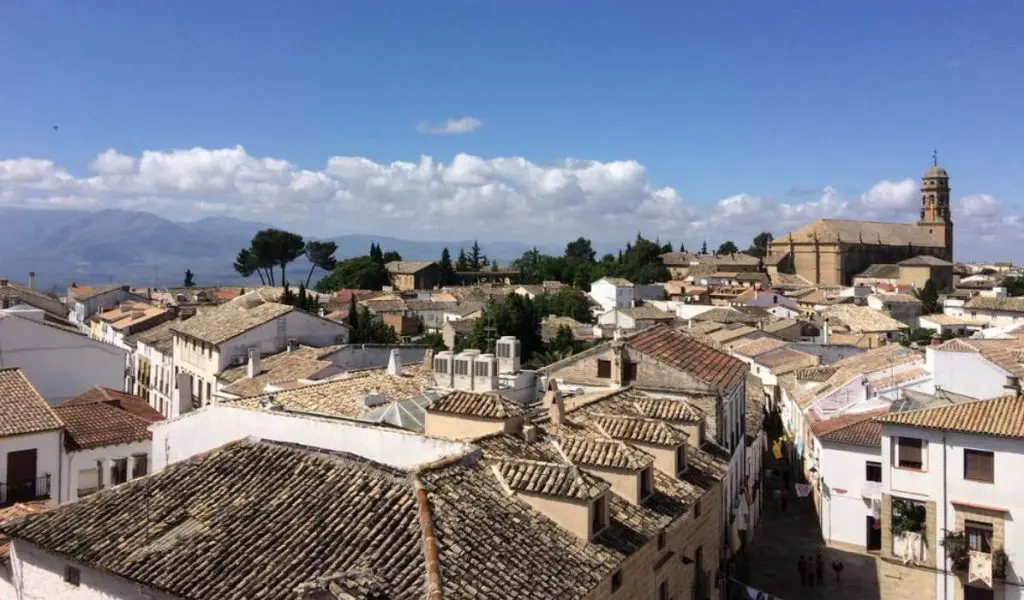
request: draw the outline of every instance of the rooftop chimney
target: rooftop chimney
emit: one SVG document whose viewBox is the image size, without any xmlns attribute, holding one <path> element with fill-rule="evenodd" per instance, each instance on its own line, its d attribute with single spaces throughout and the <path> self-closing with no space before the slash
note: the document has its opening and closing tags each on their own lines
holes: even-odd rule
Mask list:
<svg viewBox="0 0 1024 600">
<path fill-rule="evenodd" d="M 1021 386 L 1020 379 L 1015 376 L 1007 376 L 1005 385 L 1003 387 L 1006 389 L 1019 395 L 1021 392 Z"/>
<path fill-rule="evenodd" d="M 294 339 L 289 339 L 287 343 L 287 352 L 293 352 L 299 348 L 299 344 L 298 340 Z"/>
<path fill-rule="evenodd" d="M 193 410 L 192 395 L 192 377 L 188 372 L 182 371 L 176 376 L 176 384 L 175 395 L 177 402 L 178 414 L 184 414 Z"/>
<path fill-rule="evenodd" d="M 5 278 L 0 278 L 0 287 L 5 287 L 9 284 L 9 280 Z"/>
<path fill-rule="evenodd" d="M 555 424 L 561 424 L 564 422 L 566 413 L 563 398 L 554 380 L 551 380 L 548 385 L 548 388 L 543 399 L 543 404 L 549 407 L 549 414 L 551 422 Z"/>
<path fill-rule="evenodd" d="M 30 270 L 29 275 L 28 285 L 29 289 L 36 290 L 36 273 Z"/>
<path fill-rule="evenodd" d="M 388 361 L 387 370 L 388 374 L 394 377 L 400 377 L 402 374 L 402 363 L 399 350 L 397 348 L 393 348 L 390 352 L 389 363 Z"/>
<path fill-rule="evenodd" d="M 247 378 L 253 378 L 262 373 L 261 355 L 260 348 L 256 347 L 248 348 L 248 357 Z"/>
</svg>

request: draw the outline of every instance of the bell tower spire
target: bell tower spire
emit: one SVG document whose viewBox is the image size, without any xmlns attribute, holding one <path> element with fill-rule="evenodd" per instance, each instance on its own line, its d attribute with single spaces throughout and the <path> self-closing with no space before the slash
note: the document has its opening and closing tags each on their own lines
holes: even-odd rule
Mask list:
<svg viewBox="0 0 1024 600">
<path fill-rule="evenodd" d="M 949 177 L 945 169 L 938 165 L 937 150 L 932 151 L 933 166 L 927 169 L 922 177 L 921 188 L 921 215 L 918 226 L 927 229 L 933 240 L 944 245 L 945 249 L 945 259 L 952 261 L 953 253 L 953 226 L 950 209 L 950 196 Z"/>
</svg>

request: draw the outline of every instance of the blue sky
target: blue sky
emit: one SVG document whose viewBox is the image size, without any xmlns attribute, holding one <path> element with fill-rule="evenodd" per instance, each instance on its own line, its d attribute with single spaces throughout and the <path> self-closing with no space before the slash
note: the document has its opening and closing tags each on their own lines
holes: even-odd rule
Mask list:
<svg viewBox="0 0 1024 600">
<path fill-rule="evenodd" d="M 1001 216 L 1020 214 L 1022 200 L 1014 181 L 1021 167 L 1019 106 L 1024 92 L 1024 50 L 1020 41 L 1024 5 L 1016 3 L 816 2 L 649 3 L 532 1 L 452 2 L 57 2 L 7 3 L 0 19 L 0 160 L 28 157 L 48 159 L 77 178 L 87 176 L 89 162 L 108 147 L 135 158 L 145 151 L 243 146 L 248 156 L 280 158 L 302 169 L 321 170 L 330 156 L 360 156 L 381 164 L 427 156 L 447 164 L 460 152 L 484 158 L 522 157 L 539 166 L 570 159 L 639 162 L 649 185 L 675 189 L 700 220 L 721 200 L 741 193 L 785 203 L 817 200 L 826 185 L 843 197 L 858 197 L 880 181 L 919 177 L 934 147 L 950 172 L 955 196 L 981 194 L 997 199 Z M 464 135 L 423 135 L 416 125 L 468 116 L 481 120 L 482 128 Z"/>
</svg>

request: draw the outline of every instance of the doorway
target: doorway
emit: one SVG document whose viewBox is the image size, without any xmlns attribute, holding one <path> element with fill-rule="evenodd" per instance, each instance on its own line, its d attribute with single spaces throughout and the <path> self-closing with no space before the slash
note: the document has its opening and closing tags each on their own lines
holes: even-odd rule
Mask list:
<svg viewBox="0 0 1024 600">
<path fill-rule="evenodd" d="M 882 537 L 881 522 L 873 517 L 868 515 L 866 518 L 866 550 L 870 552 L 873 551 L 881 551 Z"/>
<path fill-rule="evenodd" d="M 30 449 L 7 453 L 7 474 L 5 503 L 10 504 L 34 499 L 36 495 L 36 481 L 37 449 Z"/>
</svg>

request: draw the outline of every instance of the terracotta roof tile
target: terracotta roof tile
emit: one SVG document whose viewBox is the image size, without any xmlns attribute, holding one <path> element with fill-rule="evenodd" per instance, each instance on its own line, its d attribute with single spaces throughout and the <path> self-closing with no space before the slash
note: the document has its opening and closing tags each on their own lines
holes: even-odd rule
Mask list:
<svg viewBox="0 0 1024 600">
<path fill-rule="evenodd" d="M 925 230 L 915 224 L 826 219 L 819 219 L 789 234 L 782 235 L 776 238 L 771 246 L 779 248 L 788 243 L 791 236 L 794 243 L 810 243 L 816 240 L 820 243 L 833 243 L 838 242 L 859 243 L 869 245 L 884 245 L 905 247 L 909 244 L 919 247 L 936 247 L 944 245 Z"/>
<path fill-rule="evenodd" d="M 17 367 L 0 368 L 0 437 L 11 436 L 60 429 L 64 425 L 51 408 L 34 387 Z"/>
<path fill-rule="evenodd" d="M 824 311 L 826 316 L 845 325 L 853 332 L 861 333 L 888 332 L 906 329 L 906 325 L 894 319 L 885 313 L 866 306 L 857 306 L 850 304 L 837 304 Z"/>
<path fill-rule="evenodd" d="M 295 310 L 293 306 L 265 301 L 257 295 L 251 293 L 239 297 L 215 308 L 200 313 L 185 321 L 176 322 L 170 327 L 173 331 L 216 345 L 222 343 Z"/>
<path fill-rule="evenodd" d="M 747 366 L 741 361 L 725 353 L 710 347 L 687 335 L 664 325 L 657 325 L 627 339 L 626 344 L 631 347 L 683 371 L 700 380 L 721 390 L 726 390 L 747 370 Z"/>
<path fill-rule="evenodd" d="M 17 503 L 7 507 L 0 509 L 0 525 L 4 524 L 11 520 L 43 512 L 49 508 L 45 501 L 38 502 Z M 0 564 L 8 562 L 10 553 L 10 541 L 8 537 L 4 535 L 0 535 Z"/>
<path fill-rule="evenodd" d="M 54 410 L 65 424 L 67 431 L 66 444 L 70 450 L 82 450 L 92 448 L 137 442 L 151 439 L 151 434 L 148 429 L 150 422 L 129 413 L 109 404 L 101 402 L 58 406 Z"/>
<path fill-rule="evenodd" d="M 699 422 L 704 419 L 703 412 L 684 401 L 674 399 L 653 397 L 644 395 L 635 401 L 637 412 L 644 417 L 675 422 Z"/>
<path fill-rule="evenodd" d="M 999 298 L 977 295 L 967 301 L 964 305 L 966 309 L 973 309 L 1012 312 L 1024 312 L 1024 297 L 1015 297 Z"/>
<path fill-rule="evenodd" d="M 495 471 L 509 488 L 516 491 L 583 500 L 592 500 L 606 493 L 611 488 L 608 483 L 572 465 L 523 460 L 501 460 L 495 466 Z"/>
<path fill-rule="evenodd" d="M 221 391 L 238 396 L 250 396 L 263 394 L 268 384 L 293 381 L 312 377 L 322 373 L 331 374 L 334 363 L 329 359 L 330 355 L 342 349 L 345 345 L 334 345 L 321 348 L 302 346 L 295 350 L 281 352 L 261 358 L 261 371 L 256 377 L 248 378 L 248 363 L 225 369 L 217 377 L 228 384 Z M 340 368 L 333 371 L 339 372 Z"/>
<path fill-rule="evenodd" d="M 866 412 L 842 415 L 832 418 L 812 421 L 811 428 L 815 436 L 822 440 L 859 445 L 866 445 L 877 446 L 880 440 L 881 432 L 881 425 L 876 421 L 878 417 L 886 414 L 888 409 L 883 408 Z"/>
<path fill-rule="evenodd" d="M 150 423 L 162 420 L 163 416 L 149 405 L 147 401 L 137 395 L 100 386 L 96 386 L 73 398 L 66 400 L 60 406 L 70 406 L 102 402 L 123 410 Z"/>
<path fill-rule="evenodd" d="M 398 274 L 414 274 L 436 264 L 434 261 L 393 261 L 386 264 L 385 266 L 389 273 Z"/>
<path fill-rule="evenodd" d="M 890 413 L 879 419 L 881 423 L 1001 437 L 1024 438 L 1024 396 L 1007 396 L 999 398 L 904 412 Z"/>
<path fill-rule="evenodd" d="M 635 417 L 608 415 L 599 415 L 593 421 L 610 437 L 616 439 L 667 446 L 677 446 L 686 442 L 687 437 L 685 433 L 660 420 Z"/>
<path fill-rule="evenodd" d="M 732 350 L 737 353 L 753 358 L 780 348 L 786 347 L 788 342 L 775 338 L 765 337 L 743 343 L 739 345 L 733 346 Z"/>
<path fill-rule="evenodd" d="M 524 415 L 524 410 L 513 402 L 497 393 L 476 393 L 461 391 L 452 391 L 434 402 L 427 407 L 427 412 L 455 414 L 495 419 L 503 419 Z"/>
<path fill-rule="evenodd" d="M 653 462 L 653 457 L 620 441 L 580 436 L 556 436 L 552 439 L 559 450 L 571 463 L 601 467 L 633 470 L 637 470 L 650 466 Z"/>
</svg>

